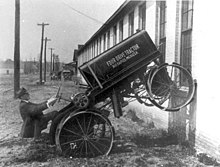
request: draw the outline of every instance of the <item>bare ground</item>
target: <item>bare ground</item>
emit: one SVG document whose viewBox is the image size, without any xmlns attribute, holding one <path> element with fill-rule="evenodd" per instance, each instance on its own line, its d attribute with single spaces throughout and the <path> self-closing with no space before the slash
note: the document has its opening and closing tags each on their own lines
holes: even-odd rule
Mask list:
<svg viewBox="0 0 220 167">
<path fill-rule="evenodd" d="M 139 119 L 140 118 L 134 119 L 126 112 L 121 119 L 116 119 L 111 116 L 109 117 L 116 131 L 116 138 L 115 145 L 110 155 L 87 159 L 81 158 L 72 159 L 63 157 L 57 153 L 55 146 L 50 145 L 48 137 L 48 130 L 43 133 L 41 138 L 37 141 L 30 139 L 20 139 L 19 134 L 22 123 L 18 108 L 20 100 L 14 99 L 13 84 L 13 75 L 3 75 L 0 79 L 0 151 L 0 166 L 30 166 L 34 167 L 43 166 L 59 167 L 78 166 L 87 167 L 85 166 L 102 167 L 119 167 L 123 166 L 127 167 L 131 167 L 135 166 L 140 167 L 154 167 L 158 166 L 169 167 L 201 167 L 209 165 L 214 166 L 218 166 L 219 164 L 211 159 L 202 158 L 197 155 L 194 149 L 177 143 L 175 136 L 168 135 L 165 131 L 155 128 L 152 124 L 148 124 Z M 37 85 L 36 83 L 38 76 L 34 75 L 30 75 L 28 76 L 21 76 L 21 87 L 23 86 L 27 88 L 31 94 L 32 101 L 36 102 L 40 102 L 56 94 L 57 89 L 60 84 L 62 84 L 61 90 L 62 96 L 68 97 L 73 93 L 80 91 L 69 82 L 62 83 L 59 81 L 48 82 L 42 86 Z M 67 104 L 67 102 L 61 100 L 52 108 L 58 110 Z"/>
</svg>

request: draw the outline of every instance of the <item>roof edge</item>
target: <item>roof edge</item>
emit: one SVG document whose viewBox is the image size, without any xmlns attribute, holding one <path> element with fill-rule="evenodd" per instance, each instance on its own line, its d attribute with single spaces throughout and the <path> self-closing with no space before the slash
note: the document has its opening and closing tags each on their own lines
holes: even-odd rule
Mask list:
<svg viewBox="0 0 220 167">
<path fill-rule="evenodd" d="M 111 19 L 112 21 L 114 17 L 120 12 L 121 12 L 121 10 L 132 0 L 125 0 L 123 4 L 113 13 L 110 17 L 98 30 L 98 31 L 95 32 L 91 37 L 78 51 L 79 54 L 88 44 L 88 42 L 89 44 L 91 40 L 96 36 L 97 36 L 97 34 L 105 28 L 109 23 L 110 21 L 111 23 Z"/>
</svg>

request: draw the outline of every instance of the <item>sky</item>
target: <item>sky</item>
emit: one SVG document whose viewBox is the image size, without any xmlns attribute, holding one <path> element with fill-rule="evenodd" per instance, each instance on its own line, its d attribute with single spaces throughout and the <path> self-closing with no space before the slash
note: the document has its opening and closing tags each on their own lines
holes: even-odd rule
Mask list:
<svg viewBox="0 0 220 167">
<path fill-rule="evenodd" d="M 47 23 L 50 25 L 45 26 L 44 36 L 52 40 L 47 42 L 47 61 L 50 61 L 50 52 L 49 48 L 55 48 L 53 52 L 59 56 L 61 62 L 67 63 L 72 61 L 73 53 L 74 49 L 77 49 L 78 44 L 84 44 L 111 16 L 123 3 L 126 0 L 20 0 L 20 60 L 27 61 L 39 60 L 41 44 L 41 39 L 42 27 L 36 24 Z M 1 23 L 0 30 L 0 60 L 14 59 L 14 40 L 15 8 L 15 0 L 0 0 L 0 19 Z"/>
</svg>

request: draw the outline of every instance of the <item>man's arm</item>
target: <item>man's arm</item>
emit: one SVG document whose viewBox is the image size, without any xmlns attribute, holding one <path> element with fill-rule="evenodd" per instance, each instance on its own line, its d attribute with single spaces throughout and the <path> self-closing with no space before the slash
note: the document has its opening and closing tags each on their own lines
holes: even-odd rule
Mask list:
<svg viewBox="0 0 220 167">
<path fill-rule="evenodd" d="M 56 98 L 53 97 L 44 102 L 37 104 L 29 102 L 30 103 L 22 102 L 21 101 L 20 110 L 20 111 L 22 115 L 33 116 L 38 116 L 43 115 L 43 110 L 47 109 L 48 108 L 53 105 L 56 101 Z"/>
<path fill-rule="evenodd" d="M 45 101 L 45 102 L 37 104 L 33 103 L 22 103 L 20 108 L 20 112 L 24 115 L 31 116 L 38 116 L 43 115 L 43 112 L 42 111 L 48 108 L 47 103 L 47 101 Z"/>
</svg>

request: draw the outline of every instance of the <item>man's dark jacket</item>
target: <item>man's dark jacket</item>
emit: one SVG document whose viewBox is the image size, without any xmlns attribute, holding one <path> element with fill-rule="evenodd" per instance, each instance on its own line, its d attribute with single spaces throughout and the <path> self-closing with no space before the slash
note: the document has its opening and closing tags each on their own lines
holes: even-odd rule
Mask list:
<svg viewBox="0 0 220 167">
<path fill-rule="evenodd" d="M 48 108 L 46 103 L 47 103 L 46 101 L 42 103 L 38 104 L 33 103 L 25 101 L 21 101 L 20 106 L 20 113 L 23 120 L 23 123 L 21 131 L 21 137 L 26 138 L 30 138 L 34 137 L 35 126 L 35 122 L 36 120 L 40 122 L 42 117 L 43 117 L 43 113 L 42 111 Z"/>
</svg>

